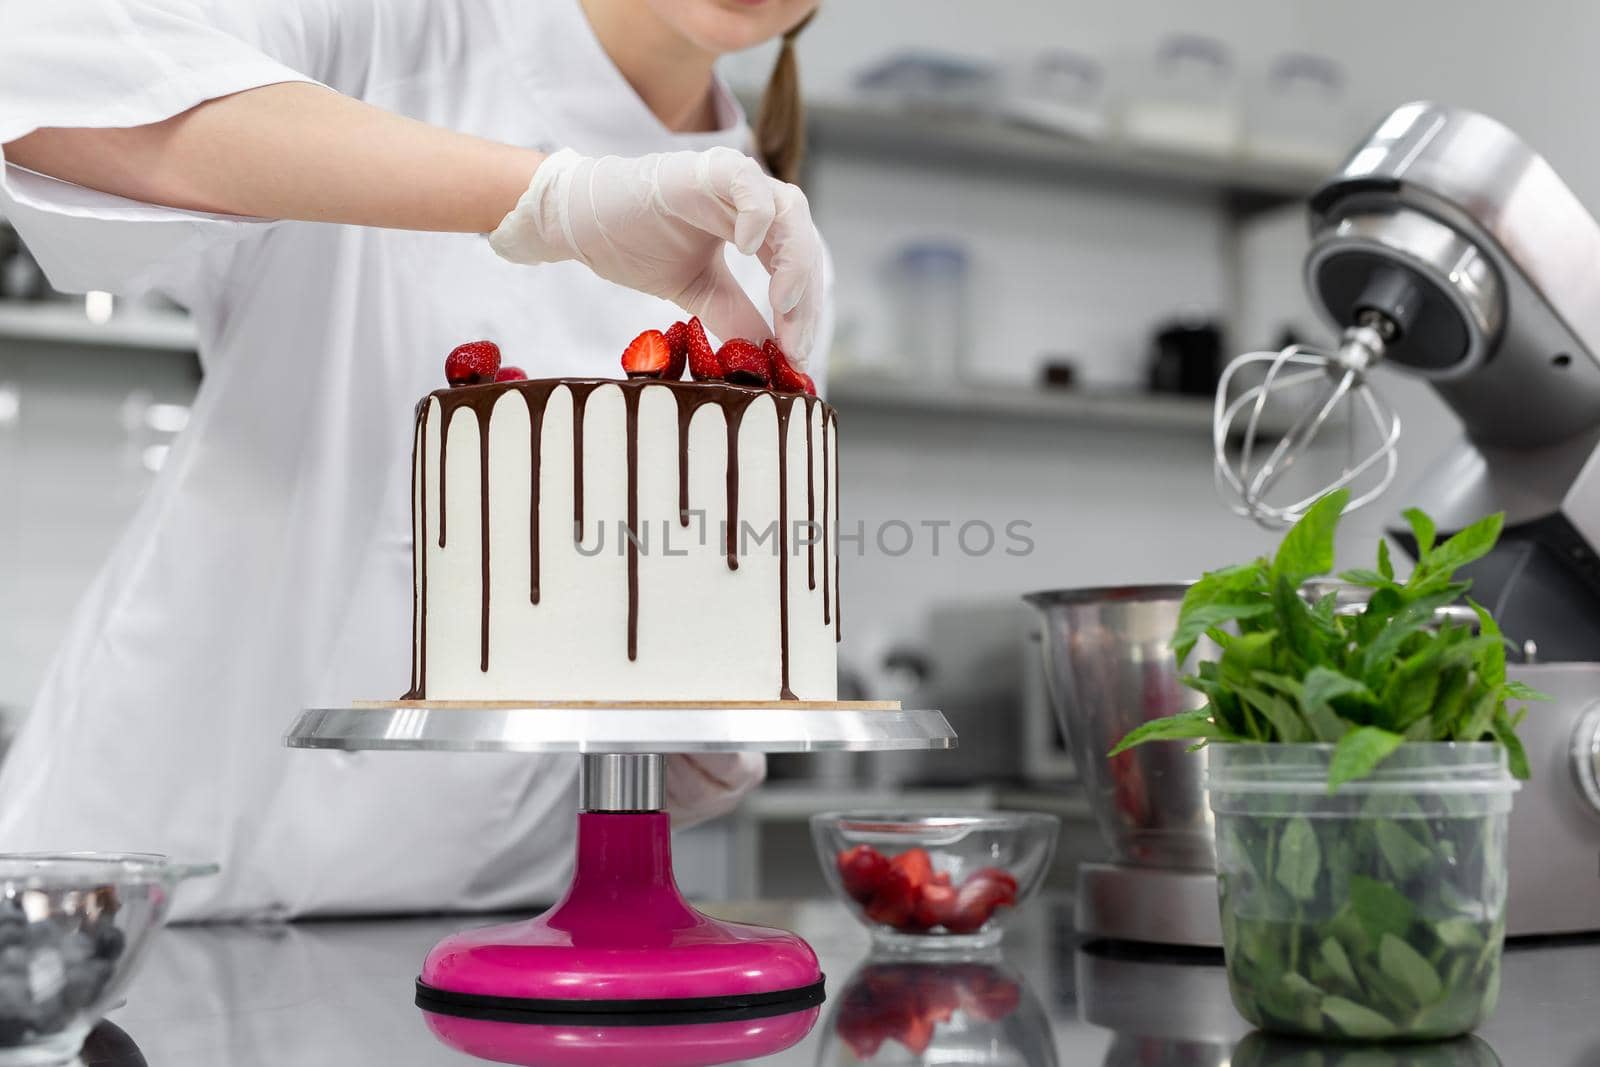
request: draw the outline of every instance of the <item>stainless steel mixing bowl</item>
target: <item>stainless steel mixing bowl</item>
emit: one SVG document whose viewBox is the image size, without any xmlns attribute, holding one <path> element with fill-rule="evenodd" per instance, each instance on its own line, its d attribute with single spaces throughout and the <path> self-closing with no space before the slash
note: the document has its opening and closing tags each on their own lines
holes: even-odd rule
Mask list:
<svg viewBox="0 0 1600 1067">
<path fill-rule="evenodd" d="M 1049 694 L 1104 837 L 1117 863 L 1129 866 L 1202 870 L 1214 870 L 1213 822 L 1204 788 L 1205 754 L 1189 752 L 1187 742 L 1152 742 L 1111 759 L 1106 755 L 1126 733 L 1144 722 L 1203 705 L 1204 696 L 1183 686 L 1171 643 L 1186 585 L 1172 584 L 1043 591 L 1023 597 L 1042 614 L 1041 644 Z M 1190 663 L 1217 656 L 1217 648 L 1203 639 Z"/>
</svg>

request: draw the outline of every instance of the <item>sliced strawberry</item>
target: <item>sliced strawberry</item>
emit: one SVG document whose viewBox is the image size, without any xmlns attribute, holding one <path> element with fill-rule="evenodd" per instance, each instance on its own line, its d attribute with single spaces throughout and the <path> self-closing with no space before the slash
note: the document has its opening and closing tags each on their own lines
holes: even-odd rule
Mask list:
<svg viewBox="0 0 1600 1067">
<path fill-rule="evenodd" d="M 688 338 L 687 359 L 690 372 L 694 379 L 704 381 L 723 380 L 723 367 L 711 345 L 698 318 L 692 316 L 687 324 Z"/>
<path fill-rule="evenodd" d="M 807 393 L 808 377 L 793 367 L 775 339 L 768 339 L 763 343 L 762 350 L 768 360 L 770 380 L 774 389 L 780 392 L 791 393 Z M 815 395 L 814 385 L 809 395 Z"/>
<path fill-rule="evenodd" d="M 528 380 L 528 375 L 522 368 L 514 366 L 503 366 L 495 374 L 494 381 L 500 382 Z"/>
<path fill-rule="evenodd" d="M 624 351 L 620 361 L 629 378 L 662 378 L 672 360 L 666 337 L 659 330 L 646 330 L 633 340 Z"/>
<path fill-rule="evenodd" d="M 926 928 L 941 926 L 954 916 L 958 893 L 956 889 L 948 885 L 942 885 L 935 881 L 930 881 L 921 887 L 914 915 L 920 925 Z"/>
<path fill-rule="evenodd" d="M 679 321 L 674 323 L 664 332 L 671 355 L 671 359 L 663 377 L 667 380 L 681 380 L 687 361 L 690 335 L 687 323 Z"/>
<path fill-rule="evenodd" d="M 864 905 L 870 902 L 889 871 L 889 862 L 870 845 L 862 844 L 840 852 L 835 860 L 845 891 L 859 903 Z"/>
<path fill-rule="evenodd" d="M 453 386 L 488 383 L 494 381 L 500 366 L 501 352 L 493 341 L 480 340 L 465 343 L 454 348 L 447 357 L 445 364 L 445 374 L 448 383 Z"/>
<path fill-rule="evenodd" d="M 933 878 L 933 871 L 930 856 L 926 849 L 920 847 L 911 849 L 892 858 L 889 862 L 891 868 L 905 874 L 915 888 L 920 889 Z"/>
<path fill-rule="evenodd" d="M 926 1052 L 931 1045 L 935 1030 L 935 1023 L 929 1019 L 914 1016 L 908 1020 L 905 1025 L 895 1037 L 906 1049 L 919 1058 Z"/>
<path fill-rule="evenodd" d="M 946 871 L 935 871 L 931 877 L 930 884 L 934 884 L 947 887 L 951 885 L 951 875 Z"/>
<path fill-rule="evenodd" d="M 1008 907 L 1014 904 L 1016 895 L 1001 882 L 988 878 L 972 878 L 962 885 L 957 894 L 953 912 L 943 926 L 952 933 L 963 934 L 976 932 L 988 922 L 999 907 Z"/>
<path fill-rule="evenodd" d="M 803 390 L 807 396 L 814 397 L 818 395 L 817 389 L 814 381 L 809 374 L 802 373 L 801 377 L 804 379 Z"/>
<path fill-rule="evenodd" d="M 968 877 L 965 884 L 984 880 L 993 881 L 1005 889 L 1008 897 L 1007 903 L 1015 903 L 1018 893 L 1019 885 L 1014 875 L 1004 869 L 993 867 L 986 867 L 978 870 Z"/>
<path fill-rule="evenodd" d="M 724 378 L 727 382 L 763 387 L 767 385 L 769 376 L 768 359 L 756 345 L 742 338 L 736 338 L 725 342 L 715 355 L 722 368 Z"/>
<path fill-rule="evenodd" d="M 914 913 L 918 896 L 917 890 L 903 872 L 892 867 L 887 872 L 871 901 L 866 905 L 865 912 L 868 919 L 876 923 L 898 928 L 910 921 Z"/>
</svg>

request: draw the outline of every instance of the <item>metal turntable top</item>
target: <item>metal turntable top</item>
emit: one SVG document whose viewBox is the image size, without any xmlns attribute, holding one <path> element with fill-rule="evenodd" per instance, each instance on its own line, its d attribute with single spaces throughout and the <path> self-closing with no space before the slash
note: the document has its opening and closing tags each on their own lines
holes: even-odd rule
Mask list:
<svg viewBox="0 0 1600 1067">
<path fill-rule="evenodd" d="M 896 702 L 518 702 L 397 701 L 304 711 L 284 739 L 289 748 L 481 752 L 673 753 L 734 751 L 783 752 L 914 750 L 955 748 L 957 735 L 939 711 L 901 709 Z"/>
</svg>

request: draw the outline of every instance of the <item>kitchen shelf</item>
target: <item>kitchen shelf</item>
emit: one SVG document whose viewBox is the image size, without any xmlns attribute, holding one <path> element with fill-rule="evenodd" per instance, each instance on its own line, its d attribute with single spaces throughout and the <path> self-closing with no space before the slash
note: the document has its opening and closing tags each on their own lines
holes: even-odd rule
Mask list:
<svg viewBox="0 0 1600 1067">
<path fill-rule="evenodd" d="M 1160 151 L 1106 141 L 1091 141 L 1010 122 L 998 116 L 822 100 L 807 102 L 808 143 L 815 154 L 840 153 L 887 160 L 924 162 L 943 167 L 957 166 L 1061 180 L 1097 179 L 1127 187 L 1130 183 L 1169 193 L 1218 197 L 1231 212 L 1241 217 L 1304 200 L 1334 169 L 1233 157 L 1211 157 Z"/>
<path fill-rule="evenodd" d="M 1060 388 L 978 384 L 930 384 L 886 376 L 838 373 L 828 383 L 828 401 L 848 413 L 865 411 L 900 414 L 1059 422 L 1063 424 L 1169 430 L 1210 436 L 1214 404 L 1210 397 L 1172 396 L 1125 390 L 1076 390 Z"/>
<path fill-rule="evenodd" d="M 100 346 L 192 352 L 198 345 L 193 323 L 187 315 L 177 311 L 123 310 L 101 325 L 87 319 L 79 302 L 50 301 L 23 303 L 0 304 L 0 341 L 11 339 Z"/>
</svg>

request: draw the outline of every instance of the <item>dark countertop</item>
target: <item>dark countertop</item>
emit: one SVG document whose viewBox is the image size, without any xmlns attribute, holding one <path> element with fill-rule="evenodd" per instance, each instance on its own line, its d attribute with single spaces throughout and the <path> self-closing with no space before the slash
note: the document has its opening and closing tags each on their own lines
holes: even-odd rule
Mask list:
<svg viewBox="0 0 1600 1067">
<path fill-rule="evenodd" d="M 1017 916 L 997 964 L 867 963 L 868 935 L 833 902 L 729 904 L 707 908 L 720 916 L 795 929 L 816 947 L 828 975 L 828 1000 L 814 1029 L 797 1045 L 757 1062 L 775 1065 L 962 1063 L 1215 1067 L 1383 1067 L 1503 1064 L 1507 1067 L 1595 1067 L 1600 1064 L 1600 939 L 1512 946 L 1506 955 L 1501 1006 L 1475 1039 L 1449 1046 L 1406 1046 L 1392 1052 L 1309 1053 L 1253 1038 L 1229 1005 L 1219 954 L 1135 952 L 1083 945 L 1072 931 L 1070 908 L 1062 900 L 1043 900 Z M 180 927 L 163 933 L 123 1007 L 111 1014 L 151 1067 L 432 1067 L 482 1062 L 442 1046 L 412 1003 L 412 983 L 427 949 L 449 931 L 490 920 L 459 917 L 310 923 L 288 925 Z M 103 1026 L 85 1058 L 90 1067 L 132 1067 L 139 1058 L 110 1051 L 120 1036 Z M 660 1044 L 588 1060 L 592 1063 L 658 1064 L 664 1061 Z M 909 1054 L 892 1035 L 932 1043 L 923 1060 Z M 857 1060 L 844 1037 L 864 1050 L 883 1039 L 874 1059 Z"/>
</svg>

